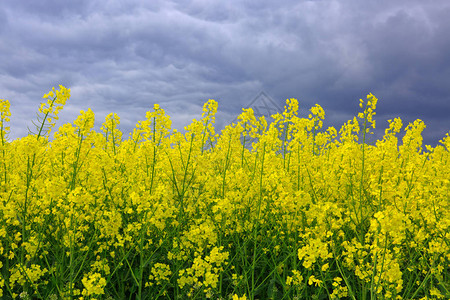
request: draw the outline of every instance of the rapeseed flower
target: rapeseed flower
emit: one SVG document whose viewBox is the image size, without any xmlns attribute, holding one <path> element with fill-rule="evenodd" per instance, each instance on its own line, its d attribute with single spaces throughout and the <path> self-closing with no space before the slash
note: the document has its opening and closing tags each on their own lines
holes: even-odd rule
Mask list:
<svg viewBox="0 0 450 300">
<path fill-rule="evenodd" d="M 301 118 L 297 99 L 288 99 L 283 113 L 272 116 L 273 121 L 256 117 L 253 109 L 244 109 L 237 122 L 225 127 L 221 134 L 216 133 L 214 126 L 218 103 L 211 99 L 203 106 L 202 117 L 186 127 L 186 133 L 171 128 L 171 119 L 156 103 L 127 138 L 120 130 L 120 117 L 114 113 L 107 115 L 99 133 L 94 130 L 95 114 L 89 109 L 83 110 L 73 122 L 60 126 L 51 142 L 47 134 L 71 92 L 61 87 L 46 94 L 39 111 L 40 131 L 12 142 L 8 141 L 9 101 L 0 100 L 0 220 L 0 295 L 12 297 L 24 296 L 42 298 L 165 298 L 284 298 L 300 299 L 327 295 L 332 299 L 370 297 L 394 298 L 447 297 L 450 226 L 449 204 L 450 174 L 450 135 L 446 135 L 437 147 L 422 144 L 425 125 L 420 119 L 407 125 L 403 139 L 396 137 L 404 127 L 400 118 L 389 120 L 383 138 L 370 144 L 365 137 L 375 129 L 377 98 L 371 94 L 359 102 L 361 111 L 339 129 L 323 128 L 324 110 L 319 104 L 312 107 L 305 118 Z"/>
</svg>

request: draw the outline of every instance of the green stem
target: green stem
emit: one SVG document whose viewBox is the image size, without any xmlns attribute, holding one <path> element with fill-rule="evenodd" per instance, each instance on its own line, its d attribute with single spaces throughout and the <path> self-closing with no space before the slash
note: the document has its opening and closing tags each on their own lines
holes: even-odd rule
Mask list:
<svg viewBox="0 0 450 300">
<path fill-rule="evenodd" d="M 253 300 L 254 298 L 255 286 L 255 277 L 256 259 L 257 239 L 257 235 L 260 221 L 261 205 L 263 197 L 263 175 L 264 169 L 265 147 L 265 143 L 264 141 L 263 147 L 263 151 L 261 161 L 260 185 L 259 198 L 257 208 L 257 218 L 255 221 L 253 231 L 253 236 L 254 244 L 253 251 L 252 272 L 251 274 L 252 284 L 251 299 Z"/>
</svg>

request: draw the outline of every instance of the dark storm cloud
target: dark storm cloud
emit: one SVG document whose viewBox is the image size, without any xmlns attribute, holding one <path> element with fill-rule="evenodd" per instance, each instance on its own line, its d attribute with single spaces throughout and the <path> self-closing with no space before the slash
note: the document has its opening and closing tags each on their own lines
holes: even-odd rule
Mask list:
<svg viewBox="0 0 450 300">
<path fill-rule="evenodd" d="M 53 86 L 62 84 L 72 88 L 72 97 L 61 114 L 62 123 L 72 121 L 81 109 L 93 108 L 99 126 L 107 113 L 117 112 L 121 118 L 123 131 L 128 133 L 155 103 L 160 103 L 173 120 L 175 128 L 180 128 L 201 115 L 201 105 L 211 98 L 219 101 L 218 126 L 223 125 L 234 117 L 260 90 L 264 90 L 282 106 L 286 98 L 299 98 L 303 116 L 317 102 L 325 108 L 329 125 L 339 126 L 358 112 L 358 100 L 371 91 L 380 99 L 377 116 L 379 127 L 384 128 L 386 119 L 401 116 L 406 123 L 420 117 L 428 126 L 425 142 L 435 144 L 450 128 L 449 114 L 450 110 L 450 40 L 447 33 L 450 29 L 450 3 L 444 0 L 428 1 L 286 1 L 150 1 L 144 4 L 140 1 L 39 1 L 4 1 L 0 10 L 0 96 L 12 102 L 12 137 L 24 136 L 38 106 L 39 98 Z"/>
</svg>

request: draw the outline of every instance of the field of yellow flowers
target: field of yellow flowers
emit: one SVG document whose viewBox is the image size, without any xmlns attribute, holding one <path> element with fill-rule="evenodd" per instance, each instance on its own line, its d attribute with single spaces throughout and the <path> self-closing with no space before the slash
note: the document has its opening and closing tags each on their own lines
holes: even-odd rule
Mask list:
<svg viewBox="0 0 450 300">
<path fill-rule="evenodd" d="M 5 299 L 362 299 L 450 299 L 450 135 L 446 135 L 435 148 L 422 145 L 423 122 L 419 120 L 406 126 L 402 141 L 397 136 L 404 126 L 399 118 L 390 121 L 383 138 L 373 143 L 366 142 L 375 127 L 374 117 L 377 100 L 371 93 L 360 104 L 360 112 L 338 131 L 334 128 L 323 129 L 324 110 L 318 105 L 312 107 L 307 118 L 298 118 L 298 101 L 287 99 L 284 113 L 272 116 L 270 124 L 263 118 L 256 119 L 251 109 L 244 109 L 237 122 L 226 127 L 220 134 L 216 134 L 214 124 L 218 103 L 211 99 L 204 105 L 202 119 L 191 122 L 184 133 L 171 129 L 171 120 L 157 104 L 125 139 L 119 129 L 120 119 L 116 114 L 108 115 L 99 132 L 94 131 L 94 112 L 83 110 L 73 123 L 61 126 L 50 139 L 58 114 L 70 96 L 70 90 L 60 86 L 44 96 L 33 131 L 27 137 L 8 141 L 9 101 L 0 99 L 0 298 Z"/>
</svg>

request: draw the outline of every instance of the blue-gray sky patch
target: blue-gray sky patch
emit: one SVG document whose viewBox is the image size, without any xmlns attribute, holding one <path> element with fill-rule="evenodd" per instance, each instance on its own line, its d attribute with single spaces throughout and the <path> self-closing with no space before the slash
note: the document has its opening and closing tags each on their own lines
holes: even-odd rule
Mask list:
<svg viewBox="0 0 450 300">
<path fill-rule="evenodd" d="M 446 0 L 423 1 L 419 0 L 377 1 L 344 0 L 340 1 L 205 1 L 87 1 L 26 0 L 22 1 L 3 1 L 0 10 L 0 97 L 11 101 L 11 138 L 25 136 L 44 93 L 60 83 L 72 89 L 72 96 L 62 114 L 58 125 L 73 121 L 81 110 L 91 108 L 96 114 L 97 129 L 109 112 L 117 112 L 121 118 L 122 130 L 127 134 L 155 103 L 159 103 L 172 118 L 174 127 L 180 129 L 201 115 L 201 106 L 210 98 L 220 102 L 216 125 L 219 129 L 236 116 L 259 92 L 264 91 L 282 108 L 287 97 L 300 100 L 300 114 L 306 116 L 309 108 L 318 102 L 326 111 L 326 125 L 340 126 L 359 111 L 358 100 L 370 92 L 379 98 L 377 125 L 382 134 L 387 119 L 400 116 L 406 124 L 420 117 L 427 125 L 424 135 L 426 144 L 435 145 L 450 129 L 450 17 L 450 2 Z"/>
</svg>

